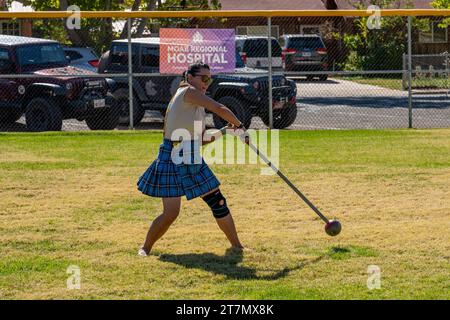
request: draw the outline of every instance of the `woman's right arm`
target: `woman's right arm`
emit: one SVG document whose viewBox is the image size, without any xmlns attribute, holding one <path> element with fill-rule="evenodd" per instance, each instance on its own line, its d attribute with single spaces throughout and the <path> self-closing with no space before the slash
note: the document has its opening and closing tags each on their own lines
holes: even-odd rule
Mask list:
<svg viewBox="0 0 450 320">
<path fill-rule="evenodd" d="M 199 105 L 203 107 L 209 111 L 214 113 L 226 121 L 232 124 L 237 127 L 241 125 L 241 121 L 237 118 L 231 110 L 225 106 L 208 97 L 198 90 L 190 87 L 187 90 L 184 96 L 184 100 L 195 105 Z"/>
</svg>

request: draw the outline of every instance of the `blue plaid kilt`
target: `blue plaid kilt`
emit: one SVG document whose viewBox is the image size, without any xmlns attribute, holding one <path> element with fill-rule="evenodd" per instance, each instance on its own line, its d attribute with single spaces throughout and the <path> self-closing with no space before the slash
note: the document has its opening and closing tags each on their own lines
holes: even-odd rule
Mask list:
<svg viewBox="0 0 450 320">
<path fill-rule="evenodd" d="M 137 182 L 138 190 L 147 195 L 154 197 L 179 197 L 185 195 L 188 200 L 198 197 L 218 188 L 220 183 L 201 156 L 199 149 L 199 145 L 192 141 L 186 142 L 191 144 L 191 148 L 182 148 L 183 142 L 176 147 L 173 146 L 173 142 L 165 138 L 160 146 L 158 157 L 141 176 Z M 177 160 L 175 164 L 172 160 L 172 153 L 176 154 Z"/>
</svg>

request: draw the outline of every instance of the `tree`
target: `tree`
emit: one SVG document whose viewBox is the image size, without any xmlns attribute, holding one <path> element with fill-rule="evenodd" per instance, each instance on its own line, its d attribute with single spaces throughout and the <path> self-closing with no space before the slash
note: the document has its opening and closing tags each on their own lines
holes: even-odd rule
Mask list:
<svg viewBox="0 0 450 320">
<path fill-rule="evenodd" d="M 113 32 L 113 18 L 106 18 L 104 19 L 81 19 L 81 29 L 73 29 L 67 28 L 66 19 L 46 19 L 33 21 L 33 32 L 35 36 L 54 39 L 59 41 L 64 44 L 71 44 L 81 46 L 90 46 L 99 54 L 105 50 L 116 36 Z M 97 11 L 122 10 L 126 7 L 131 5 L 131 0 L 32 0 L 22 0 L 25 5 L 30 5 L 37 11 L 56 11 L 54 10 L 66 11 L 69 6 L 76 5 L 83 11 Z"/>
<path fill-rule="evenodd" d="M 450 9 L 450 0 L 435 0 L 431 3 L 434 8 L 439 9 Z"/>
<path fill-rule="evenodd" d="M 81 19 L 81 29 L 73 29 L 67 28 L 65 19 L 46 19 L 33 21 L 33 31 L 35 35 L 39 37 L 50 38 L 60 41 L 61 43 L 93 47 L 97 53 L 104 52 L 114 38 L 126 38 L 128 28 L 126 20 L 122 29 L 117 33 L 113 30 L 114 23 L 121 20 L 110 18 L 105 19 Z M 208 0 L 154 0 L 20 0 L 26 5 L 31 5 L 36 11 L 53 11 L 55 10 L 66 11 L 69 6 L 76 5 L 83 11 L 116 10 L 124 10 L 129 8 L 133 11 L 145 10 L 149 11 L 160 10 L 200 10 L 219 9 L 220 5 L 219 0 L 213 0 L 209 2 Z M 181 19 L 170 18 L 168 19 L 155 19 L 142 18 L 138 19 L 131 19 L 131 24 L 133 32 L 133 37 L 141 37 L 146 29 L 152 29 L 156 32 L 160 27 L 171 26 L 185 27 L 190 26 L 193 18 Z"/>
<path fill-rule="evenodd" d="M 185 11 L 206 10 L 218 10 L 222 7 L 219 0 L 167 0 L 163 2 L 158 0 L 157 10 L 168 11 L 172 11 L 181 10 Z M 163 19 L 155 19 L 151 20 L 147 19 L 142 19 L 141 23 L 138 28 L 138 36 L 140 35 L 139 31 L 142 32 L 143 28 L 147 27 L 155 31 L 162 27 L 170 27 L 187 28 L 192 27 L 193 23 L 196 20 L 193 18 L 165 18 Z"/>
<path fill-rule="evenodd" d="M 450 0 L 435 0 L 430 4 L 434 7 L 432 8 L 441 9 L 450 9 Z M 444 20 L 443 18 L 441 25 L 440 23 L 440 27 L 445 28 L 447 28 L 450 23 L 450 18 L 445 18 Z"/>
<path fill-rule="evenodd" d="M 403 59 L 403 55 L 406 51 L 407 41 L 407 25 L 405 17 L 392 16 L 394 17 L 382 17 L 382 24 L 380 29 L 371 29 L 368 25 L 368 17 L 360 17 L 354 20 L 354 32 L 343 36 L 344 43 L 349 50 L 349 54 L 347 60 L 344 64 L 344 70 L 395 70 L 402 69 Z M 395 0 L 376 0 L 370 2 L 374 5 L 378 5 L 381 8 L 391 8 L 399 6 L 399 2 Z M 365 1 L 361 0 L 356 6 L 359 9 L 366 9 Z"/>
</svg>

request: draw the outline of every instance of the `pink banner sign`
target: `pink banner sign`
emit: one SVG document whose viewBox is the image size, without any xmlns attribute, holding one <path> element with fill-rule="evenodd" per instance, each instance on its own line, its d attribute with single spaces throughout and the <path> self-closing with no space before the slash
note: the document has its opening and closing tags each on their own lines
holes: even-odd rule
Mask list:
<svg viewBox="0 0 450 320">
<path fill-rule="evenodd" d="M 162 28 L 160 31 L 160 73 L 169 74 L 180 74 L 185 71 L 190 64 L 197 62 L 202 62 L 209 65 L 212 73 L 229 72 L 234 72 L 235 68 L 235 33 L 233 29 L 186 29 Z"/>
</svg>

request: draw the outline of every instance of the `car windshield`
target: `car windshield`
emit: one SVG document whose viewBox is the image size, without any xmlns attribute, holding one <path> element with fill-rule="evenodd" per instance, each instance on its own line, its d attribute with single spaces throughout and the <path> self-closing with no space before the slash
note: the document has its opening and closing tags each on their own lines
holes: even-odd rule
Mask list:
<svg viewBox="0 0 450 320">
<path fill-rule="evenodd" d="M 259 57 L 268 57 L 268 43 L 267 39 L 261 39 L 250 39 L 246 40 L 244 45 L 243 50 L 248 58 Z M 281 48 L 277 40 L 273 39 L 271 44 L 272 48 L 272 57 L 280 57 L 282 52 Z"/>
<path fill-rule="evenodd" d="M 324 48 L 324 45 L 320 37 L 299 37 L 297 38 L 290 38 L 289 41 L 288 46 L 289 48 L 300 49 L 308 48 L 314 50 L 320 48 Z"/>
<path fill-rule="evenodd" d="M 128 65 L 128 45 L 125 43 L 114 43 L 112 47 L 110 52 L 111 62 L 112 64 L 121 65 Z M 138 46 L 134 44 L 132 44 L 132 62 L 133 64 L 137 64 L 137 58 Z"/>
<path fill-rule="evenodd" d="M 16 49 L 19 64 L 22 66 L 45 65 L 52 64 L 62 64 L 64 65 L 69 64 L 64 51 L 59 44 L 42 44 L 38 45 L 23 46 Z"/>
</svg>

